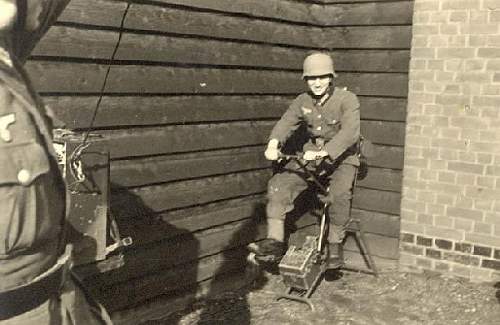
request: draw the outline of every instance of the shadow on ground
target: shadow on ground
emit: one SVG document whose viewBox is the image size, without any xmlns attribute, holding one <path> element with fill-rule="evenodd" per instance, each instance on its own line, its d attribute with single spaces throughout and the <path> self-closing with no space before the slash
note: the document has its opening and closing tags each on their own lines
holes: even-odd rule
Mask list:
<svg viewBox="0 0 500 325">
<path fill-rule="evenodd" d="M 204 310 L 205 317 L 201 320 L 196 308 L 179 320 L 179 324 L 254 324 L 258 325 L 299 324 L 372 325 L 376 324 L 399 325 L 426 325 L 451 324 L 490 325 L 497 324 L 500 317 L 500 305 L 498 300 L 499 284 L 477 284 L 454 278 L 448 278 L 435 274 L 415 274 L 401 273 L 394 270 L 382 274 L 377 278 L 366 274 L 351 272 L 343 272 L 342 276 L 330 282 L 323 281 L 311 298 L 317 310 L 312 313 L 306 305 L 292 301 L 284 300 L 277 301 L 275 293 L 285 289 L 279 276 L 264 272 L 252 286 L 236 292 L 228 292 L 204 302 L 198 302 L 198 307 Z M 246 309 L 243 316 L 238 312 L 242 306 Z M 211 316 L 207 317 L 207 311 Z"/>
</svg>

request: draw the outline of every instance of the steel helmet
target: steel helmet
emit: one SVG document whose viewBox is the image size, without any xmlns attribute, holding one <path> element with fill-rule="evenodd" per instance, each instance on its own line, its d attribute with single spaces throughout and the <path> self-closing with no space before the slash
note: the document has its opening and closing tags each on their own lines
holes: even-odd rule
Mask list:
<svg viewBox="0 0 500 325">
<path fill-rule="evenodd" d="M 334 70 L 333 60 L 330 55 L 320 52 L 316 52 L 309 55 L 305 58 L 303 65 L 303 78 L 308 77 L 314 76 L 331 75 L 335 78 L 337 76 Z"/>
</svg>

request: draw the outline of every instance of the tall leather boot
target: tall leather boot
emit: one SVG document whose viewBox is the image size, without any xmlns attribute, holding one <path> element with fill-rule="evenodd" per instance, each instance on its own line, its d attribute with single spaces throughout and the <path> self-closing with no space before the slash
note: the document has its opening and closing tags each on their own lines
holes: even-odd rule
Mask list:
<svg viewBox="0 0 500 325">
<path fill-rule="evenodd" d="M 344 267 L 343 247 L 342 243 L 329 243 L 329 255 L 330 253 L 327 270 L 328 269 L 338 269 Z"/>
</svg>

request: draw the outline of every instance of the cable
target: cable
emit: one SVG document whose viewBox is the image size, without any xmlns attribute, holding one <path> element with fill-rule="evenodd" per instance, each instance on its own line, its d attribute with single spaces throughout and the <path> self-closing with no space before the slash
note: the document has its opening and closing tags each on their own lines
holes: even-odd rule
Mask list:
<svg viewBox="0 0 500 325">
<path fill-rule="evenodd" d="M 69 187 L 70 188 L 85 181 L 86 177 L 82 167 L 81 160 L 80 158 L 85 149 L 86 149 L 91 145 L 87 142 L 91 131 L 94 124 L 103 98 L 103 94 L 106 88 L 112 64 L 114 60 L 122 40 L 125 21 L 131 5 L 131 1 L 127 1 L 127 5 L 124 12 L 121 20 L 118 39 L 110 59 L 109 59 L 106 72 L 103 83 L 100 90 L 100 94 L 93 112 L 91 121 L 85 133 L 82 141 L 75 149 L 71 155 L 69 161 L 69 168 L 71 173 L 75 180 Z"/>
</svg>

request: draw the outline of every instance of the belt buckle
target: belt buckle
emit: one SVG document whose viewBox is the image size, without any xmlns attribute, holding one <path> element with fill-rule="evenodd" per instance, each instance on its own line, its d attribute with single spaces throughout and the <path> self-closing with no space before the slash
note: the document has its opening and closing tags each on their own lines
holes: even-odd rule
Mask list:
<svg viewBox="0 0 500 325">
<path fill-rule="evenodd" d="M 320 149 L 324 149 L 323 148 L 325 144 L 325 139 L 318 137 L 319 138 L 314 138 L 313 141 L 316 146 Z"/>
</svg>

